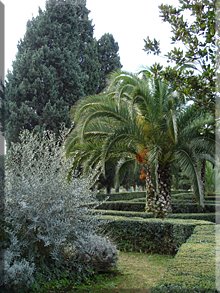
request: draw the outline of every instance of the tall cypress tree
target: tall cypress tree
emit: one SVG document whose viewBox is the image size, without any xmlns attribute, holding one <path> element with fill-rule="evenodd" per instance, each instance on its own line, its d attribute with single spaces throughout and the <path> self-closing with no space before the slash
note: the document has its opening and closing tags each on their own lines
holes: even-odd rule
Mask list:
<svg viewBox="0 0 220 293">
<path fill-rule="evenodd" d="M 98 40 L 98 49 L 99 61 L 101 65 L 101 79 L 99 85 L 99 92 L 103 90 L 106 85 L 106 78 L 109 73 L 113 71 L 121 68 L 122 66 L 120 62 L 120 59 L 118 51 L 119 51 L 119 47 L 117 41 L 116 43 L 112 34 L 106 33 Z"/>
<path fill-rule="evenodd" d="M 58 133 L 62 123 L 70 127 L 69 109 L 80 97 L 96 93 L 100 87 L 101 66 L 98 55 L 98 46 L 97 42 L 93 36 L 93 26 L 91 20 L 89 20 L 89 11 L 86 7 L 86 0 L 47 0 L 45 12 L 39 9 L 39 15 L 28 22 L 25 35 L 18 45 L 18 50 L 15 61 L 13 63 L 12 71 L 8 73 L 5 90 L 5 98 L 2 102 L 5 117 L 4 130 L 5 136 L 9 147 L 12 142 L 18 141 L 19 134 L 22 129 L 41 131 L 48 129 Z"/>
</svg>

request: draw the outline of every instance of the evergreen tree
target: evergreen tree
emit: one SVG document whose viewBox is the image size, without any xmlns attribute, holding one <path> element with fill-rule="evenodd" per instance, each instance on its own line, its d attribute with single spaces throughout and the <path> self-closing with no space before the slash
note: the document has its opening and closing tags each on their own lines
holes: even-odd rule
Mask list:
<svg viewBox="0 0 220 293">
<path fill-rule="evenodd" d="M 119 47 L 117 41 L 116 43 L 112 34 L 106 33 L 98 40 L 98 51 L 99 59 L 101 66 L 101 78 L 99 86 L 99 92 L 100 92 L 105 88 L 106 84 L 106 76 L 113 71 L 121 68 L 122 66 L 120 62 L 120 58 L 118 53 L 119 49 Z"/>
<path fill-rule="evenodd" d="M 70 127 L 69 109 L 80 97 L 97 93 L 100 81 L 101 69 L 98 54 L 98 45 L 96 40 L 93 36 L 93 27 L 92 22 L 89 18 L 89 11 L 86 7 L 86 1 L 82 0 L 48 0 L 44 12 L 40 8 L 38 16 L 28 21 L 25 35 L 18 45 L 18 51 L 14 62 L 12 71 L 8 73 L 5 90 L 5 99 L 2 100 L 2 106 L 4 110 L 5 121 L 3 129 L 8 146 L 13 142 L 18 141 L 19 134 L 22 129 L 26 129 L 43 132 L 45 130 L 53 130 L 56 134 L 60 130 L 61 124 L 64 123 L 66 127 Z"/>
<path fill-rule="evenodd" d="M 157 64 L 152 67 L 156 75 L 163 75 L 165 79 L 171 82 L 177 90 L 190 97 L 200 109 L 210 110 L 213 113 L 215 109 L 215 85 L 216 63 L 217 41 L 219 38 L 215 29 L 216 23 L 215 15 L 217 0 L 179 0 L 178 7 L 163 4 L 159 6 L 160 11 L 160 15 L 163 21 L 170 24 L 172 33 L 171 41 L 174 46 L 172 50 L 168 52 L 165 56 L 170 65 L 165 68 Z M 145 45 L 144 50 L 149 54 L 159 55 L 161 53 L 160 44 L 158 40 L 147 37 L 145 41 Z"/>
</svg>

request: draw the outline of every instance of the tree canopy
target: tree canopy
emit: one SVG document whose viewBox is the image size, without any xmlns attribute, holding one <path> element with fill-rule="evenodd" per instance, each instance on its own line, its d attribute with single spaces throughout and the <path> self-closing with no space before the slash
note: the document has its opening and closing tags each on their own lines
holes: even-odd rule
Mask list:
<svg viewBox="0 0 220 293">
<path fill-rule="evenodd" d="M 117 41 L 116 43 L 112 35 L 108 33 L 105 33 L 98 41 L 98 51 L 99 61 L 101 65 L 101 79 L 99 87 L 99 92 L 100 92 L 105 88 L 106 84 L 106 76 L 116 69 L 120 69 L 121 67 L 120 58 L 118 54 L 119 47 Z"/>
<path fill-rule="evenodd" d="M 86 1 L 68 0 L 48 0 L 44 12 L 40 8 L 38 16 L 28 21 L 25 35 L 18 45 L 18 51 L 13 66 L 12 71 L 7 74 L 7 79 L 5 89 L 5 94 L 2 100 L 2 106 L 4 110 L 4 117 L 5 121 L 3 130 L 8 144 L 18 141 L 19 134 L 22 129 L 41 131 L 48 130 L 53 130 L 56 134 L 59 131 L 62 123 L 69 128 L 71 124 L 69 116 L 69 109 L 77 100 L 83 96 L 94 94 L 98 92 L 105 81 L 108 70 L 103 70 L 103 64 L 100 60 L 104 58 L 106 63 L 111 56 L 106 56 L 112 44 L 115 55 L 118 57 L 110 61 L 112 70 L 122 67 L 121 66 L 118 54 L 118 49 L 112 35 L 108 35 L 111 40 L 111 45 L 103 43 L 101 47 L 93 35 L 93 27 L 92 22 L 89 18 L 89 11 L 86 7 Z"/>
<path fill-rule="evenodd" d="M 179 0 L 178 7 L 163 4 L 159 6 L 160 12 L 160 16 L 163 21 L 170 24 L 172 33 L 171 42 L 174 45 L 172 50 L 168 52 L 165 56 L 170 65 L 164 68 L 157 63 L 152 67 L 155 73 L 159 74 L 172 83 L 174 87 L 194 101 L 197 106 L 204 109 L 209 110 L 214 113 L 215 105 L 215 80 L 216 58 L 217 47 L 216 46 L 217 34 L 215 27 L 216 0 Z M 151 53 L 157 55 L 161 54 L 160 41 L 146 37 L 144 49 L 148 54 Z"/>
</svg>

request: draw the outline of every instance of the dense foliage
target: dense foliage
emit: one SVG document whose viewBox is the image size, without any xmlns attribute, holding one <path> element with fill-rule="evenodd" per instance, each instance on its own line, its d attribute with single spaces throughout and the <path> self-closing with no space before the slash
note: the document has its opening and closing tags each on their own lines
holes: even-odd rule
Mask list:
<svg viewBox="0 0 220 293">
<path fill-rule="evenodd" d="M 118 46 L 112 35 L 104 35 L 98 42 L 93 36 L 93 27 L 92 22 L 89 18 L 89 11 L 86 7 L 86 1 L 68 0 L 47 0 L 45 11 L 39 10 L 39 15 L 28 22 L 25 35 L 18 45 L 18 51 L 13 66 L 12 71 L 8 73 L 5 92 L 5 98 L 2 96 L 2 105 L 4 112 L 4 131 L 6 140 L 8 144 L 18 141 L 19 133 L 22 129 L 35 130 L 39 131 L 50 130 L 58 134 L 62 122 L 69 128 L 71 123 L 69 116 L 69 109 L 80 97 L 99 92 L 105 84 L 105 80 L 106 76 L 110 71 L 121 67 L 120 60 L 118 54 Z"/>
<path fill-rule="evenodd" d="M 119 48 L 118 44 L 114 39 L 112 35 L 108 33 L 105 33 L 98 41 L 98 51 L 99 61 L 101 65 L 101 78 L 98 91 L 101 92 L 106 86 L 107 81 L 106 80 L 106 76 L 116 69 L 120 69 L 122 67 L 120 63 L 120 59 L 118 53 Z"/>
<path fill-rule="evenodd" d="M 186 107 L 180 103 L 178 93 L 168 84 L 164 82 L 159 78 L 151 78 L 145 71 L 142 77 L 126 72 L 119 72 L 112 75 L 108 91 L 102 94 L 88 97 L 80 101 L 73 110 L 73 120 L 76 126 L 69 135 L 66 144 L 66 150 L 67 156 L 74 158 L 73 167 L 83 166 L 84 172 L 88 172 L 95 167 L 105 174 L 105 166 L 113 160 L 117 160 L 119 164 L 128 160 L 133 160 L 141 165 L 143 174 L 146 181 L 147 199 L 147 210 L 153 212 L 158 216 L 162 216 L 171 210 L 171 192 L 172 166 L 178 166 L 191 180 L 195 193 L 203 206 L 204 202 L 200 170 L 201 159 L 213 160 L 214 152 L 214 136 L 203 129 L 208 129 L 213 122 L 213 117 L 207 113 L 197 111 L 194 105 Z"/>
<path fill-rule="evenodd" d="M 173 49 L 165 54 L 166 59 L 170 65 L 164 68 L 158 64 L 153 65 L 155 73 L 172 82 L 174 88 L 187 95 L 190 100 L 195 102 L 200 109 L 208 109 L 214 113 L 215 107 L 215 82 L 217 43 L 219 39 L 218 33 L 215 28 L 216 20 L 216 5 L 217 1 L 209 0 L 179 0 L 179 4 L 175 7 L 167 4 L 161 4 L 159 7 L 160 11 L 160 15 L 163 21 L 170 24 L 172 33 L 171 42 L 173 45 Z M 145 41 L 145 45 L 144 50 L 148 53 L 152 53 L 156 55 L 161 54 L 160 43 L 157 39 L 151 40 L 148 36 Z"/>
<path fill-rule="evenodd" d="M 28 287 L 42 279 L 45 281 L 64 277 L 73 281 L 78 281 L 95 272 L 107 271 L 116 265 L 117 254 L 115 246 L 107 239 L 97 235 L 98 222 L 90 209 L 89 204 L 97 205 L 95 194 L 90 189 L 91 183 L 88 178 L 73 176 L 71 181 L 67 182 L 66 175 L 71 162 L 64 160 L 63 150 L 60 144 L 62 140 L 57 142 L 55 135 L 48 132 L 43 137 L 26 131 L 20 135 L 20 143 L 13 144 L 7 153 L 6 162 L 5 218 L 6 243 L 5 244 L 3 284 L 7 287 L 16 289 Z"/>
</svg>

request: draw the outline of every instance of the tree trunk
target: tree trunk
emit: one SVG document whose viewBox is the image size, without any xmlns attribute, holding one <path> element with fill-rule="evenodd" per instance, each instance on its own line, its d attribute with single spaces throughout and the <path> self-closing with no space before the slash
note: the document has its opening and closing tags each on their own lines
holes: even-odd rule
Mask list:
<svg viewBox="0 0 220 293">
<path fill-rule="evenodd" d="M 153 212 L 154 214 L 155 206 L 155 189 L 152 180 L 151 173 L 150 169 L 148 165 L 145 166 L 146 184 L 146 202 L 145 211 L 148 212 Z"/>
<path fill-rule="evenodd" d="M 159 165 L 159 166 L 157 170 L 157 189 L 154 185 L 152 179 L 151 172 L 149 166 L 145 166 L 146 182 L 146 204 L 145 208 L 146 212 L 151 212 L 153 213 L 155 217 L 162 218 L 166 217 L 169 212 L 172 212 L 171 199 L 171 174 L 170 165 L 164 165 L 166 166 Z"/>
<path fill-rule="evenodd" d="M 110 195 L 111 193 L 111 187 L 112 186 L 108 185 L 106 187 L 106 194 Z"/>
<path fill-rule="evenodd" d="M 203 194 L 205 194 L 205 182 L 206 168 L 206 160 L 204 160 L 206 159 L 202 160 L 201 171 L 201 178 L 202 184 Z"/>
<path fill-rule="evenodd" d="M 155 205 L 155 212 L 154 212 L 156 217 L 165 218 L 168 213 L 172 211 L 171 202 L 171 176 L 170 165 L 164 165 L 166 166 L 159 165 L 157 171 L 158 180 L 157 181 L 158 185 L 156 194 Z"/>
<path fill-rule="evenodd" d="M 118 186 L 115 187 L 115 192 L 119 193 L 120 189 L 120 187 Z"/>
</svg>

